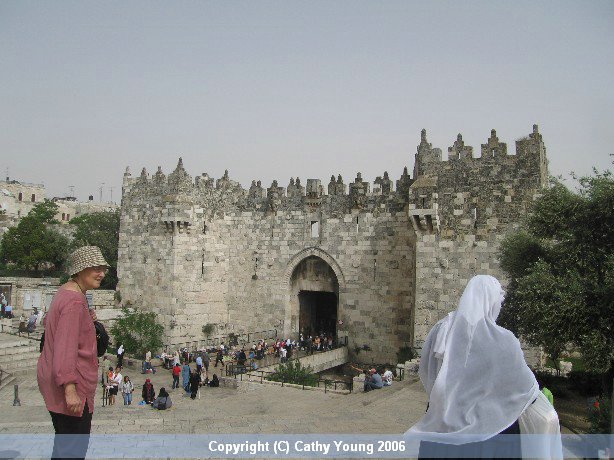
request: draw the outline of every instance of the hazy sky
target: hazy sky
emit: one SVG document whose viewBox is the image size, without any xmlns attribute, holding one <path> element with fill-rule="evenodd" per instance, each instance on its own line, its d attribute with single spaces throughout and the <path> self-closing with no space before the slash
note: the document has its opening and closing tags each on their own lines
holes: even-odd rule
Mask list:
<svg viewBox="0 0 614 460">
<path fill-rule="evenodd" d="M 359 172 L 370 181 L 387 170 L 393 180 L 399 177 L 405 165 L 411 170 L 421 128 L 426 128 L 429 141 L 446 153 L 459 131 L 477 153 L 493 129 L 514 153 L 514 140 L 531 132 L 533 122 L 539 124 L 546 145 L 552 174 L 589 173 L 592 166 L 611 169 L 614 150 L 614 1 L 550 2 L 379 1 L 129 1 L 4 1 L 0 2 L 0 174 L 25 182 L 44 183 L 50 196 L 67 194 L 71 184 L 80 200 L 93 193 L 98 201 L 100 185 L 104 183 L 103 200 L 120 198 L 121 180 L 126 165 L 137 176 L 143 166 L 152 174 L 160 164 L 167 175 L 175 168 L 179 155 L 191 176 L 205 172 L 218 179 L 226 170 L 246 187 L 256 178 L 268 187 L 274 178 L 285 187 L 290 177 L 319 178 L 326 184 L 332 174 L 342 174 L 347 184 Z"/>
</svg>

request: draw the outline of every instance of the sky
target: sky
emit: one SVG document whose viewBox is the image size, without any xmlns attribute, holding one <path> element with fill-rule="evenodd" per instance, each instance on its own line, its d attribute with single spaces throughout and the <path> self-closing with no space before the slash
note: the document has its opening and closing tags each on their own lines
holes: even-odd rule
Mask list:
<svg viewBox="0 0 614 460">
<path fill-rule="evenodd" d="M 493 129 L 513 153 L 515 140 L 530 133 L 536 122 L 545 142 L 551 175 L 589 174 L 593 168 L 612 169 L 614 143 L 614 2 L 610 1 L 322 1 L 51 1 L 0 1 L 0 174 L 24 182 L 45 184 L 48 197 L 74 194 L 80 199 L 120 201 L 122 177 L 127 165 L 135 177 L 144 166 L 151 175 L 161 166 L 166 175 L 174 169 L 180 155 L 189 174 L 220 178 L 226 170 L 247 189 L 253 179 L 269 186 L 274 178 L 285 187 L 291 177 L 320 178 L 325 186 L 332 175 L 341 174 L 347 184 L 361 171 L 363 179 L 372 181 L 386 170 L 395 181 L 406 165 L 411 173 L 421 129 L 426 128 L 429 142 L 446 153 L 460 132 L 476 154 Z"/>
</svg>

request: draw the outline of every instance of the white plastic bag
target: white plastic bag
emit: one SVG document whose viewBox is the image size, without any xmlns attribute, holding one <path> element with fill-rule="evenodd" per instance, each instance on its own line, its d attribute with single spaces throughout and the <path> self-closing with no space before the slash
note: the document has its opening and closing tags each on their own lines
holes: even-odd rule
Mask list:
<svg viewBox="0 0 614 460">
<path fill-rule="evenodd" d="M 521 415 L 519 419 L 519 424 L 521 435 L 548 435 L 546 436 L 522 436 L 522 446 L 523 458 L 558 459 L 563 459 L 559 420 L 558 416 L 554 408 L 543 393 L 539 392 L 537 398 L 534 403 L 530 404 Z"/>
</svg>

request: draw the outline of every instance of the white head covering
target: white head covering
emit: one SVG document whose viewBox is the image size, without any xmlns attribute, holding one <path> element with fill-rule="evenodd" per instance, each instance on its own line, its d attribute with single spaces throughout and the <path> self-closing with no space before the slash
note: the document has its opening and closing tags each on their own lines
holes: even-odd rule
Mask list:
<svg viewBox="0 0 614 460">
<path fill-rule="evenodd" d="M 526 364 L 519 342 L 513 334 L 495 323 L 501 308 L 504 293 L 499 282 L 493 276 L 479 275 L 470 280 L 460 300 L 458 309 L 437 323 L 430 332 L 423 346 L 419 375 L 429 397 L 429 408 L 424 417 L 407 432 L 429 440 L 457 444 L 488 439 L 504 430 L 514 423 L 525 409 L 537 396 L 539 388 L 532 372 Z M 471 435 L 454 439 L 450 434 Z"/>
</svg>

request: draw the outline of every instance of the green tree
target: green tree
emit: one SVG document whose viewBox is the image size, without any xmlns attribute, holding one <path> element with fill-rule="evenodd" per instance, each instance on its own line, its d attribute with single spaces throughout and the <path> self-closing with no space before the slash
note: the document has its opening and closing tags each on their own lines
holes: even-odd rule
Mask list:
<svg viewBox="0 0 614 460">
<path fill-rule="evenodd" d="M 523 336 L 532 344 L 542 346 L 558 365 L 559 354 L 571 343 L 582 351 L 587 370 L 600 373 L 604 376 L 602 390 L 606 391 L 611 378 L 606 376 L 614 371 L 614 237 L 612 231 L 614 227 L 614 180 L 610 172 L 600 173 L 595 171 L 593 176 L 580 178 L 578 191 L 574 193 L 557 180 L 553 180 L 552 186 L 535 202 L 522 230 L 509 236 L 502 242 L 500 254 L 502 268 L 510 275 L 511 281 L 501 317 L 501 323 Z"/>
<path fill-rule="evenodd" d="M 135 310 L 131 311 L 126 308 L 122 309 L 122 315 L 113 325 L 110 330 L 113 337 L 117 345 L 123 344 L 127 353 L 141 357 L 148 351 L 154 352 L 162 348 L 163 344 L 162 338 L 164 333 L 164 327 L 157 322 L 157 315 L 152 312 L 147 312 Z"/>
<path fill-rule="evenodd" d="M 53 229 L 49 228 L 49 224 L 58 223 L 54 219 L 58 206 L 48 199 L 34 206 L 26 216 L 22 218 L 17 226 L 9 229 L 3 236 L 0 248 L 0 260 L 4 263 L 26 271 L 32 271 L 37 274 L 46 268 L 54 268 L 59 270 L 64 265 L 67 255 L 68 239 Z"/>
<path fill-rule="evenodd" d="M 75 249 L 82 246 L 89 245 L 99 246 L 106 261 L 110 264 L 110 268 L 101 285 L 102 289 L 115 289 L 118 281 L 117 274 L 118 247 L 119 235 L 119 227 L 120 221 L 119 210 L 87 214 L 74 218 L 69 223 L 75 227 L 71 249 Z"/>
</svg>

